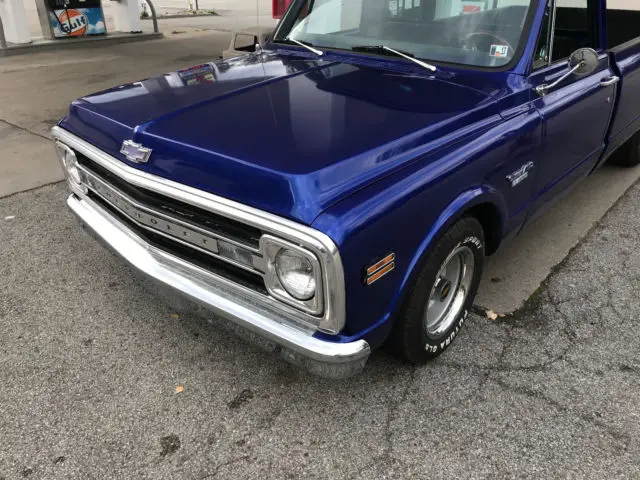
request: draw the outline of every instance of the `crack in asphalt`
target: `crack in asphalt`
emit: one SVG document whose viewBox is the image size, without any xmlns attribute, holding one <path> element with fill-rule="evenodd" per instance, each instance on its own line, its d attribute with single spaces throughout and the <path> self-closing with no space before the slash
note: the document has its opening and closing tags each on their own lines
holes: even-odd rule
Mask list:
<svg viewBox="0 0 640 480">
<path fill-rule="evenodd" d="M 19 195 L 36 191 L 44 187 L 54 186 L 53 185 L 66 183 L 66 180 L 62 179 L 64 180 L 59 180 L 29 188 L 25 190 L 21 190 L 17 192 L 11 193 L 4 195 L 0 195 L 0 199 L 3 200 L 18 196 Z"/>
<path fill-rule="evenodd" d="M 212 472 L 199 477 L 200 480 L 204 480 L 216 477 L 218 474 L 221 468 L 237 463 L 246 461 L 250 459 L 250 455 L 245 455 L 233 458 L 215 465 Z"/>
<path fill-rule="evenodd" d="M 51 138 L 26 128 L 14 123 L 1 118 L 0 117 L 0 122 L 2 122 L 9 126 L 17 129 L 26 133 L 34 135 L 39 137 L 48 141 L 51 141 Z M 38 187 L 38 188 L 42 187 L 42 185 Z"/>
<path fill-rule="evenodd" d="M 590 289 L 578 295 L 567 298 L 555 298 L 549 292 L 548 285 L 545 285 L 545 290 L 541 293 L 538 305 L 547 302 L 563 323 L 561 330 L 556 330 L 558 335 L 564 336 L 568 342 L 567 347 L 554 356 L 545 346 L 545 354 L 549 357 L 547 361 L 525 366 L 508 365 L 505 360 L 516 339 L 513 332 L 517 325 L 507 319 L 496 323 L 502 327 L 506 337 L 502 340 L 502 348 L 494 366 L 482 366 L 471 363 L 463 363 L 447 361 L 443 365 L 462 371 L 467 371 L 471 368 L 478 375 L 485 375 L 483 381 L 474 389 L 475 395 L 479 395 L 487 383 L 491 382 L 506 391 L 541 401 L 563 414 L 572 416 L 591 425 L 617 441 L 622 442 L 622 446 L 626 452 L 631 446 L 633 439 L 630 435 L 609 425 L 597 417 L 597 412 L 589 413 L 579 412 L 533 388 L 511 384 L 499 377 L 499 373 L 528 372 L 541 372 L 548 371 L 551 367 L 560 362 L 565 362 L 572 367 L 579 368 L 582 366 L 566 359 L 567 356 L 578 347 L 597 340 L 596 334 L 590 339 L 579 339 L 572 322 L 576 320 L 569 317 L 560 307 L 569 303 L 582 303 L 590 300 L 595 289 Z M 640 368 L 623 363 L 616 363 L 617 368 L 621 371 L 636 375 L 640 374 Z M 613 299 L 613 291 L 609 290 L 605 306 L 610 307 L 618 316 L 623 317 L 623 313 L 619 311 Z M 599 304 L 595 308 L 599 314 L 599 323 L 605 323 L 604 313 L 599 310 Z"/>
<path fill-rule="evenodd" d="M 626 315 L 622 312 L 621 312 L 616 304 L 613 300 L 613 291 L 609 289 L 608 293 L 606 306 L 612 309 L 615 313 L 617 315 L 620 317 L 625 317 Z"/>
<path fill-rule="evenodd" d="M 564 414 L 570 415 L 578 419 L 582 420 L 603 431 L 611 437 L 624 443 L 624 449 L 628 450 L 632 442 L 631 436 L 612 427 L 592 416 L 586 414 L 578 413 L 574 411 L 565 405 L 547 396 L 536 390 L 521 386 L 512 385 L 498 378 L 492 377 L 490 381 L 507 391 L 526 396 L 530 398 L 544 402 L 549 406 Z"/>
<path fill-rule="evenodd" d="M 392 434 L 392 426 L 399 407 L 405 403 L 408 397 L 411 388 L 414 384 L 417 376 L 417 367 L 412 364 L 406 384 L 398 401 L 394 402 L 392 397 L 389 403 L 385 425 L 383 432 L 386 446 L 385 447 L 385 453 L 391 456 L 393 448 Z"/>
<path fill-rule="evenodd" d="M 391 395 L 387 404 L 387 409 L 385 423 L 382 431 L 382 435 L 384 440 L 384 448 L 383 453 L 373 458 L 363 466 L 357 470 L 357 476 L 370 467 L 382 464 L 388 468 L 394 463 L 403 464 L 404 462 L 393 454 L 394 447 L 392 438 L 393 434 L 392 425 L 396 418 L 397 411 L 407 400 L 411 389 L 415 383 L 417 376 L 418 366 L 411 365 L 409 374 L 399 399 L 397 396 Z"/>
</svg>

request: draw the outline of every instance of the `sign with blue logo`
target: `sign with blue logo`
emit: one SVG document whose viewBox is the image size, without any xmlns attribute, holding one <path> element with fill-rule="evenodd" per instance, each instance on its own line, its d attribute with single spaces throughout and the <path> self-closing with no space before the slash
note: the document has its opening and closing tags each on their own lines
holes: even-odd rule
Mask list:
<svg viewBox="0 0 640 480">
<path fill-rule="evenodd" d="M 106 30 L 103 13 L 101 8 L 68 8 L 49 11 L 49 14 L 55 38 L 75 37 L 88 35 L 105 34 Z"/>
</svg>

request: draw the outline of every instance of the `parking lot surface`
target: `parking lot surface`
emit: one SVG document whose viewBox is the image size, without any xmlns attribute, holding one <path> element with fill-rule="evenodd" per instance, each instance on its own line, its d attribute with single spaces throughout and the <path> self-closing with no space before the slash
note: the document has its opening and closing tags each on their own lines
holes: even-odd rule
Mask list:
<svg viewBox="0 0 640 480">
<path fill-rule="evenodd" d="M 10 479 L 127 478 L 156 479 L 263 478 L 640 478 L 640 333 L 638 329 L 640 262 L 637 247 L 640 219 L 640 186 L 634 186 L 551 276 L 523 311 L 496 321 L 473 315 L 453 347 L 426 367 L 416 368 L 399 362 L 382 351 L 375 352 L 363 374 L 349 380 L 331 381 L 314 378 L 268 355 L 199 318 L 183 315 L 139 284 L 129 269 L 81 230 L 64 205 L 65 185 L 55 184 L 0 199 L 0 478 Z"/>
</svg>

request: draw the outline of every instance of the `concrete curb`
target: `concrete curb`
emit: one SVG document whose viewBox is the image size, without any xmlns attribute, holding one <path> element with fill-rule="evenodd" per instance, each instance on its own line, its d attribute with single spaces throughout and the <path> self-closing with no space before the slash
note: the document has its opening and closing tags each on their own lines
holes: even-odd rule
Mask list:
<svg viewBox="0 0 640 480">
<path fill-rule="evenodd" d="M 168 19 L 185 18 L 208 17 L 219 17 L 222 15 L 216 14 L 177 14 L 173 15 L 163 15 L 157 16 L 158 20 Z M 152 17 L 148 17 L 141 18 L 141 22 L 142 21 L 152 20 Z"/>
<path fill-rule="evenodd" d="M 47 51 L 64 50 L 80 47 L 85 47 L 89 45 L 96 46 L 110 45 L 122 43 L 127 43 L 164 38 L 163 33 L 114 33 L 103 36 L 90 37 L 86 37 L 75 39 L 43 40 L 21 45 L 10 45 L 6 48 L 0 49 L 0 58 L 10 56 Z"/>
</svg>

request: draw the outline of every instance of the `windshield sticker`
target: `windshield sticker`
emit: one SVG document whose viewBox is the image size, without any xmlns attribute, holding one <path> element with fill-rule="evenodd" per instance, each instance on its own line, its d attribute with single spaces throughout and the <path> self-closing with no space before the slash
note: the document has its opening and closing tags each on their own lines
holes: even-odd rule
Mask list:
<svg viewBox="0 0 640 480">
<path fill-rule="evenodd" d="M 504 58 L 508 56 L 508 51 L 509 47 L 506 45 L 491 45 L 490 53 L 491 57 Z"/>
<path fill-rule="evenodd" d="M 487 6 L 486 0 L 463 0 L 461 3 L 461 14 L 465 15 L 466 14 L 472 14 L 481 12 L 486 10 Z"/>
</svg>

